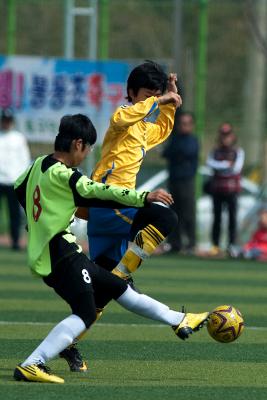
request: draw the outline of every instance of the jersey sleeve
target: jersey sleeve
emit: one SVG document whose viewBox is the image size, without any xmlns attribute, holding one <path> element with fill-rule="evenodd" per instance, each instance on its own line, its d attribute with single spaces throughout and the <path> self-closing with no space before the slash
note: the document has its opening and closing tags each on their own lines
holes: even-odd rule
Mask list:
<svg viewBox="0 0 267 400">
<path fill-rule="evenodd" d="M 173 103 L 159 106 L 160 111 L 159 115 L 155 123 L 149 123 L 149 128 L 147 131 L 148 138 L 147 143 L 147 150 L 148 150 L 161 143 L 165 141 L 169 136 L 172 131 L 174 124 L 175 113 L 176 109 Z"/>
<path fill-rule="evenodd" d="M 125 189 L 117 187 L 96 182 L 83 175 L 76 170 L 72 175 L 69 183 L 74 196 L 75 206 L 82 207 L 105 207 L 116 208 L 123 205 L 129 207 L 142 207 L 145 205 L 148 192 L 140 192 L 130 189 Z"/>
<path fill-rule="evenodd" d="M 111 118 L 111 124 L 119 128 L 123 128 L 131 126 L 149 116 L 158 109 L 158 98 L 153 96 L 148 98 L 145 101 L 141 101 L 131 106 L 122 106 L 117 109 Z"/>
<path fill-rule="evenodd" d="M 32 165 L 25 170 L 25 172 L 20 175 L 15 182 L 14 187 L 15 192 L 17 196 L 19 202 L 24 209 L 25 211 L 26 209 L 26 187 L 28 179 L 29 176 L 32 168 Z"/>
</svg>

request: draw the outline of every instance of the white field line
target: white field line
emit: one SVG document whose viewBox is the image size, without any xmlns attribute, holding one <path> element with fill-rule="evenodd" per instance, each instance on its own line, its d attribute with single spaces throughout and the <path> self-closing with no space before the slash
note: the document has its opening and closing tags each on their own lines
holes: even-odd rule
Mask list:
<svg viewBox="0 0 267 400">
<path fill-rule="evenodd" d="M 99 322 L 99 323 L 94 324 L 94 327 L 138 327 L 159 328 L 163 328 L 167 326 L 163 324 L 139 324 L 133 323 L 129 324 L 125 323 L 103 323 Z M 0 325 L 18 325 L 39 326 L 47 326 L 54 325 L 57 323 L 55 322 L 38 322 L 24 321 L 26 322 L 20 321 L 1 321 L 0 319 Z M 266 331 L 267 327 L 245 326 L 245 329 L 254 330 L 259 330 Z"/>
</svg>

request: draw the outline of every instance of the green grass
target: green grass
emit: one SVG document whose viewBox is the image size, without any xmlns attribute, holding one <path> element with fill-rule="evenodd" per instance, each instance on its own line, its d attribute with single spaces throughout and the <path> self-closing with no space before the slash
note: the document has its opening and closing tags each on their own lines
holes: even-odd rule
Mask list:
<svg viewBox="0 0 267 400">
<path fill-rule="evenodd" d="M 72 399 L 153 400 L 172 400 L 176 399 L 191 400 L 226 400 L 267 399 L 267 265 L 250 262 L 202 260 L 170 257 L 151 258 L 136 274 L 136 283 L 143 291 L 176 309 L 185 304 L 188 310 L 195 311 L 210 310 L 217 305 L 231 303 L 240 309 L 244 315 L 247 328 L 237 342 L 230 344 L 218 344 L 209 337 L 205 328 L 185 342 L 180 341 L 176 338 L 171 329 L 129 313 L 121 308 L 115 303 L 110 305 L 100 322 L 94 326 L 80 346 L 83 353 L 89 361 L 90 370 L 89 374 L 70 374 L 63 360 L 54 360 L 50 364 L 54 371 L 65 379 L 65 385 L 30 384 L 15 382 L 12 378 L 13 367 L 25 358 L 47 333 L 56 322 L 68 315 L 68 307 L 47 287 L 39 280 L 30 275 L 25 262 L 25 254 L 10 252 L 1 248 L 0 253 L 0 320 L 7 323 L 0 323 L 0 360 L 0 399 L 47 399 L 68 400 Z"/>
</svg>

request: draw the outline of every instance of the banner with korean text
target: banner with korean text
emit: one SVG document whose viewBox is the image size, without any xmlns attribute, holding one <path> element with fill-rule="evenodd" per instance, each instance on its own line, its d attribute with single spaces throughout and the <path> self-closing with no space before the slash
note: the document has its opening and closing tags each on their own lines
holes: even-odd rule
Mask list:
<svg viewBox="0 0 267 400">
<path fill-rule="evenodd" d="M 101 142 L 108 125 L 110 116 L 116 107 L 126 103 L 126 81 L 132 65 L 126 62 L 110 61 L 102 62 L 33 57 L 16 56 L 6 57 L 0 56 L 0 108 L 12 107 L 15 115 L 18 130 L 25 134 L 28 140 L 34 142 L 53 142 L 58 128 L 60 118 L 66 114 L 82 113 L 88 115 L 94 123 L 98 133 L 98 141 Z"/>
</svg>

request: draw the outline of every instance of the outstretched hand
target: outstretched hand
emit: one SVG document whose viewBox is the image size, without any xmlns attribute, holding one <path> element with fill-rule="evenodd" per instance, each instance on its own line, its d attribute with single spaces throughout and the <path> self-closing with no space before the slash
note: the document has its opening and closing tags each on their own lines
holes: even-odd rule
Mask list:
<svg viewBox="0 0 267 400">
<path fill-rule="evenodd" d="M 177 94 L 178 93 L 177 84 L 176 86 L 177 78 L 177 74 L 175 73 L 170 73 L 168 78 L 167 91 L 170 92 L 170 91 L 173 92 Z"/>
<path fill-rule="evenodd" d="M 166 205 L 172 205 L 174 202 L 171 194 L 166 191 L 163 189 L 157 189 L 157 190 L 150 192 L 147 196 L 147 202 L 151 203 L 154 202 L 161 202 L 165 204 Z"/>
</svg>

